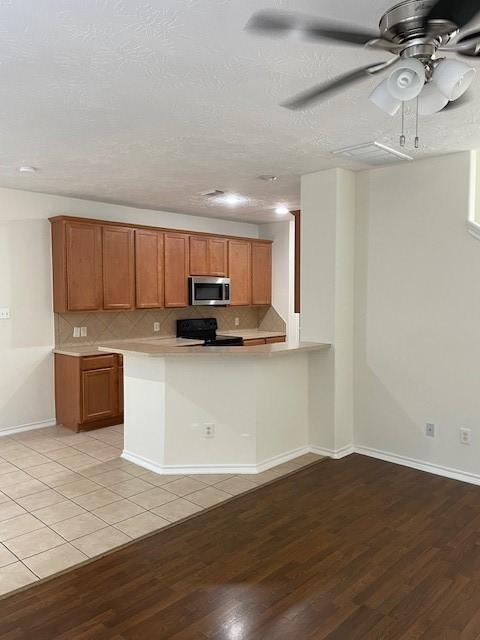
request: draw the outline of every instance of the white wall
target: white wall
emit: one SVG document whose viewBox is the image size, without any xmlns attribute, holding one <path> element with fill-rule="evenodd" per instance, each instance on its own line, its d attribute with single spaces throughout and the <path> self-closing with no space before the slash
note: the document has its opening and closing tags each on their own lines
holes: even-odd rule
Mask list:
<svg viewBox="0 0 480 640">
<path fill-rule="evenodd" d="M 373 170 L 359 175 L 356 241 L 355 385 L 355 438 L 358 445 L 480 475 L 480 294 L 480 243 L 466 231 L 469 202 L 470 153 L 466 152 L 398 166 Z M 460 426 L 472 429 L 472 446 L 461 445 L 459 439 Z M 425 436 L 426 422 L 436 423 L 437 435 L 434 439 Z"/>
<path fill-rule="evenodd" d="M 50 237 L 49 217 L 64 214 L 150 225 L 244 236 L 258 237 L 257 225 L 162 212 L 144 210 L 76 199 L 0 188 L 0 307 L 11 307 L 12 319 L 0 322 L 0 430 L 54 419 L 53 383 L 53 360 L 51 352 L 54 342 L 54 331 L 52 307 Z"/>
<path fill-rule="evenodd" d="M 300 332 L 302 340 L 333 343 L 329 353 L 315 355 L 310 362 L 311 371 L 310 381 L 321 381 L 316 392 L 311 391 L 312 404 L 310 408 L 311 444 L 335 455 L 340 451 L 353 445 L 353 328 L 354 306 L 354 243 L 355 221 L 355 177 L 353 173 L 338 168 L 302 176 L 302 252 L 302 282 Z"/>
<path fill-rule="evenodd" d="M 260 238 L 273 241 L 272 254 L 272 305 L 285 321 L 287 326 L 287 335 L 289 339 L 298 339 L 299 327 L 299 315 L 294 312 L 295 262 L 295 224 L 293 219 L 285 221 L 263 224 L 259 228 Z"/>
</svg>

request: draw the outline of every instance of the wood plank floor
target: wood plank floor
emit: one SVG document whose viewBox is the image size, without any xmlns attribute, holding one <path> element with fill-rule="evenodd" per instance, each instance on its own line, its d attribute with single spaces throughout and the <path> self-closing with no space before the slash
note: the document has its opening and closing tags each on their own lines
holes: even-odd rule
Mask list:
<svg viewBox="0 0 480 640">
<path fill-rule="evenodd" d="M 206 640 L 305 640 L 309 639 L 350 640 L 472 640 L 480 638 L 480 488 L 356 455 L 341 460 L 320 463 L 83 567 L 0 602 L 0 639 L 5 640 Z"/>
</svg>

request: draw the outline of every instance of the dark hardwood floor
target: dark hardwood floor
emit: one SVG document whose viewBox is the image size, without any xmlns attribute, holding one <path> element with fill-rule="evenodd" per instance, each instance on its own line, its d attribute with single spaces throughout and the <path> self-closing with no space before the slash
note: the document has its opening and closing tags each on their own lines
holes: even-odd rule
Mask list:
<svg viewBox="0 0 480 640">
<path fill-rule="evenodd" d="M 323 640 L 471 640 L 480 638 L 480 488 L 356 455 L 341 460 L 319 463 L 307 469 L 55 579 L 36 586 L 0 602 L 0 639 L 5 640 L 181 640 Z"/>
</svg>

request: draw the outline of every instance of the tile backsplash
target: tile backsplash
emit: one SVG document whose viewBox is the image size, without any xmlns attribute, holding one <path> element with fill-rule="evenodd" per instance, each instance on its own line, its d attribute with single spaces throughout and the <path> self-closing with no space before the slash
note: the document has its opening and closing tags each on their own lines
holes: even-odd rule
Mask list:
<svg viewBox="0 0 480 640">
<path fill-rule="evenodd" d="M 286 324 L 273 307 L 234 307 L 224 308 L 189 307 L 178 309 L 141 310 L 112 312 L 92 312 L 55 314 L 55 346 L 92 345 L 107 341 L 156 336 L 174 336 L 176 332 L 176 320 L 182 318 L 207 317 L 216 317 L 219 325 L 219 330 L 252 329 L 257 328 L 274 331 L 285 331 Z M 87 337 L 73 338 L 74 327 L 87 327 Z M 154 323 L 159 323 L 160 331 L 154 333 Z M 235 318 L 239 318 L 239 326 L 235 327 Z"/>
</svg>

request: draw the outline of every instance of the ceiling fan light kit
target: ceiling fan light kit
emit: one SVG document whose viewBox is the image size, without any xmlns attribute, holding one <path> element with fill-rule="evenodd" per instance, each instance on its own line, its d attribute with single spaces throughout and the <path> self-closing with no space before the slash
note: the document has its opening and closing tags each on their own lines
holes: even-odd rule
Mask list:
<svg viewBox="0 0 480 640">
<path fill-rule="evenodd" d="M 394 116 L 400 108 L 402 101 L 393 97 L 388 88 L 388 79 L 384 79 L 373 91 L 370 95 L 370 101 L 389 115 Z"/>
<path fill-rule="evenodd" d="M 433 74 L 432 81 L 446 98 L 450 101 L 455 101 L 467 91 L 473 81 L 476 71 L 474 68 L 461 61 L 453 59 L 442 59 L 435 68 Z"/>
<path fill-rule="evenodd" d="M 282 12 L 270 10 L 255 13 L 247 25 L 247 30 L 268 35 L 286 35 L 293 33 L 303 35 L 307 40 L 335 41 L 345 44 L 382 50 L 396 56 L 385 62 L 381 62 L 356 69 L 306 91 L 283 103 L 289 109 L 302 109 L 320 100 L 329 98 L 335 93 L 392 67 L 387 79 L 382 81 L 371 93 L 370 100 L 383 111 L 393 116 L 402 108 L 402 147 L 405 141 L 404 133 L 405 103 L 415 99 L 417 116 L 415 146 L 418 147 L 418 115 L 434 115 L 460 98 L 469 89 L 477 70 L 460 60 L 441 58 L 441 52 L 456 53 L 462 57 L 480 58 L 480 32 L 465 34 L 462 31 L 480 11 L 480 3 L 476 0 L 404 0 L 387 11 L 380 20 L 378 33 L 353 25 L 323 20 L 298 13 Z"/>
<path fill-rule="evenodd" d="M 442 110 L 447 105 L 449 101 L 439 89 L 435 85 L 433 82 L 429 82 L 424 87 L 418 98 L 418 107 L 419 115 L 425 116 L 432 115 Z"/>
<path fill-rule="evenodd" d="M 424 65 L 418 60 L 414 58 L 407 58 L 396 64 L 387 81 L 387 88 L 393 98 L 402 101 L 408 101 L 417 97 L 420 93 L 426 81 L 426 73 Z"/>
</svg>

